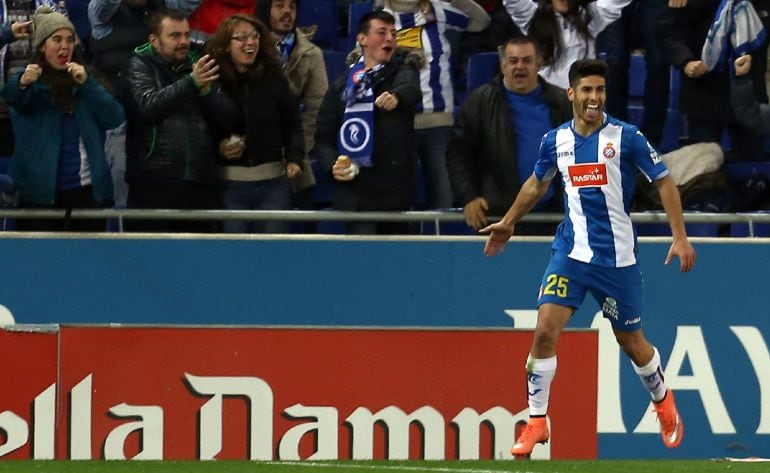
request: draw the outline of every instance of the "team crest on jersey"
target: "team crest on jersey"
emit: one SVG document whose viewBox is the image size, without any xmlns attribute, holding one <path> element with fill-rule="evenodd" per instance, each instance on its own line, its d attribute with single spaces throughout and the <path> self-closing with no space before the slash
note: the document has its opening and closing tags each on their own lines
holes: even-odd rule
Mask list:
<svg viewBox="0 0 770 473">
<path fill-rule="evenodd" d="M 573 187 L 600 187 L 608 184 L 608 180 L 606 164 L 602 163 L 589 163 L 587 164 L 578 164 L 569 166 L 568 171 L 571 183 Z"/>
<path fill-rule="evenodd" d="M 616 154 L 616 152 L 614 148 L 613 147 L 613 143 L 608 141 L 602 153 L 605 158 L 610 159 L 614 158 Z"/>
<path fill-rule="evenodd" d="M 355 85 L 359 84 L 364 78 L 366 74 L 366 70 L 365 69 L 361 69 L 353 74 L 352 80 Z"/>
</svg>

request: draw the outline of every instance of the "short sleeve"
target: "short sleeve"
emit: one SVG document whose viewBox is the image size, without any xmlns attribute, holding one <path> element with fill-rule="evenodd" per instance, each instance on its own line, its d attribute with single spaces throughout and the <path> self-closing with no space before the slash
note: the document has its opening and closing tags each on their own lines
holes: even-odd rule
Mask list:
<svg viewBox="0 0 770 473">
<path fill-rule="evenodd" d="M 552 131 L 545 134 L 542 139 L 539 149 L 539 155 L 535 164 L 534 173 L 535 177 L 541 181 L 550 181 L 555 175 L 558 169 L 556 158 L 555 131 Z"/>
<path fill-rule="evenodd" d="M 631 151 L 635 164 L 650 182 L 658 180 L 668 175 L 668 170 L 663 162 L 662 158 L 641 132 L 637 129 L 630 135 L 631 141 Z"/>
</svg>

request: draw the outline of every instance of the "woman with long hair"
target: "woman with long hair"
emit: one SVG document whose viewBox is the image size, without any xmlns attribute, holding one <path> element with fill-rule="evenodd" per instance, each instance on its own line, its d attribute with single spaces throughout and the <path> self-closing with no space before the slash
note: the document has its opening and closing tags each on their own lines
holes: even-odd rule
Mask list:
<svg viewBox="0 0 770 473">
<path fill-rule="evenodd" d="M 515 23 L 523 33 L 533 37 L 541 46 L 543 53 L 543 65 L 539 73 L 546 81 L 565 89 L 569 87 L 568 70 L 573 62 L 580 59 L 596 58 L 595 41 L 598 34 L 621 16 L 621 10 L 632 0 L 539 0 L 535 3 L 531 0 L 504 0 L 505 7 Z"/>
<path fill-rule="evenodd" d="M 9 170 L 19 192 L 20 206 L 27 208 L 98 208 L 112 206 L 113 190 L 110 171 L 104 151 L 105 131 L 118 126 L 124 121 L 124 109 L 85 66 L 80 52 L 74 26 L 65 16 L 43 5 L 36 10 L 33 19 L 32 60 L 24 69 L 12 76 L 2 91 L 2 96 L 10 107 L 16 145 Z M 104 221 L 63 221 L 18 219 L 17 227 L 22 230 L 105 230 Z"/>
<path fill-rule="evenodd" d="M 207 44 L 206 52 L 214 58 L 220 67 L 220 80 L 225 91 L 239 104 L 241 115 L 236 121 L 230 135 L 222 138 L 219 148 L 219 177 L 223 182 L 224 207 L 236 210 L 285 210 L 291 208 L 291 191 L 289 180 L 311 170 L 303 170 L 304 140 L 297 100 L 291 93 L 279 65 L 273 40 L 267 27 L 250 14 L 236 14 L 223 20 Z M 249 232 L 288 233 L 288 223 L 280 221 L 253 222 L 230 220 L 224 224 L 225 232 L 238 233 Z"/>
</svg>

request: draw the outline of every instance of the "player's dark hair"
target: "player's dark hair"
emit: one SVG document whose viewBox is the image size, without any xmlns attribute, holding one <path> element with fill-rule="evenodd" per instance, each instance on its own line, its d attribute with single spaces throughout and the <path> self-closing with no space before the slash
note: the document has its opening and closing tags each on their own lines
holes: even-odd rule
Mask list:
<svg viewBox="0 0 770 473">
<path fill-rule="evenodd" d="M 609 67 L 607 63 L 601 60 L 595 59 L 583 59 L 574 62 L 570 67 L 568 75 L 570 87 L 575 87 L 582 78 L 590 76 L 600 76 L 606 79 Z"/>
<path fill-rule="evenodd" d="M 368 34 L 372 20 L 380 20 L 389 25 L 395 24 L 395 19 L 393 15 L 386 11 L 382 10 L 375 10 L 364 15 L 359 21 L 358 25 L 357 34 Z"/>
</svg>

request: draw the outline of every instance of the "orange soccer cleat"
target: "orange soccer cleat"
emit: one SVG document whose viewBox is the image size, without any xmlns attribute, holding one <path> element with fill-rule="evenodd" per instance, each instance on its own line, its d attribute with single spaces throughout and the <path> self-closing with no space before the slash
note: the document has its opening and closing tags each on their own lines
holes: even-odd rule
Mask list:
<svg viewBox="0 0 770 473">
<path fill-rule="evenodd" d="M 536 443 L 543 444 L 549 442 L 550 434 L 545 417 L 530 418 L 520 435 L 517 435 L 515 442 L 510 452 L 516 457 L 529 457 Z"/>
<path fill-rule="evenodd" d="M 683 436 L 683 423 L 676 407 L 673 393 L 669 388 L 663 400 L 659 402 L 654 402 L 653 405 L 659 421 L 663 443 L 669 448 L 674 448 L 678 447 L 682 440 Z"/>
</svg>

